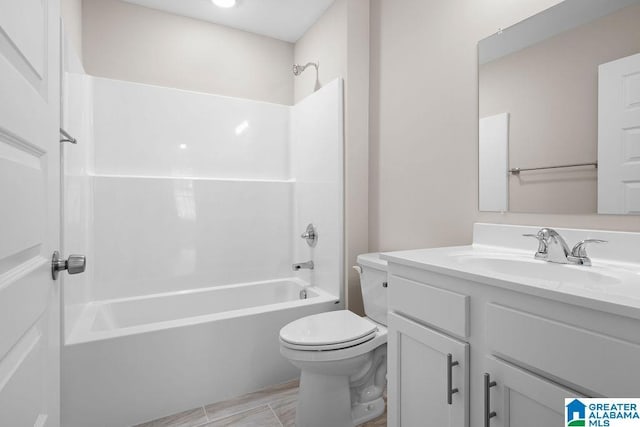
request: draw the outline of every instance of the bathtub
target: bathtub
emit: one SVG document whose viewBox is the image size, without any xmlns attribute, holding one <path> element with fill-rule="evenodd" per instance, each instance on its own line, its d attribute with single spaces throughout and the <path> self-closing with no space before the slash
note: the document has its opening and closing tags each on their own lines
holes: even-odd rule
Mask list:
<svg viewBox="0 0 640 427">
<path fill-rule="evenodd" d="M 341 308 L 337 298 L 296 278 L 289 278 L 138 297 L 91 302 L 82 308 L 66 341 L 62 369 L 63 426 L 68 427 L 111 427 L 128 426 L 207 404 L 220 401 L 294 378 L 299 372 L 279 354 L 278 332 L 286 323 L 304 316 Z"/>
</svg>

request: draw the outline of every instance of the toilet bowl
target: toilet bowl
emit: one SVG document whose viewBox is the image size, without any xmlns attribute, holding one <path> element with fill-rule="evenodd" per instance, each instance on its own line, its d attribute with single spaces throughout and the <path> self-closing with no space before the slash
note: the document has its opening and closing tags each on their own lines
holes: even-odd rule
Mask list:
<svg viewBox="0 0 640 427">
<path fill-rule="evenodd" d="M 341 310 L 308 316 L 289 323 L 280 330 L 280 353 L 301 371 L 300 383 L 296 416 L 296 427 L 353 427 L 380 416 L 385 410 L 383 395 L 386 384 L 386 344 L 387 340 L 386 317 L 386 262 L 379 259 L 378 254 L 367 254 L 358 256 L 358 268 L 361 274 L 361 283 L 366 314 L 372 317 L 361 317 L 347 310 Z"/>
</svg>

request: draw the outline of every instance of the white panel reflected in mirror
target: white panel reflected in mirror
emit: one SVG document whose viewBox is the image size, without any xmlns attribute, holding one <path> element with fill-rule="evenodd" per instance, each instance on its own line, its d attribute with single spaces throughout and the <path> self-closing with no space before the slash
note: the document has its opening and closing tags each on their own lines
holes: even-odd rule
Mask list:
<svg viewBox="0 0 640 427">
<path fill-rule="evenodd" d="M 599 161 L 598 188 L 598 212 L 614 214 L 640 214 L 640 53 L 599 66 L 599 121 L 598 155 Z"/>
<path fill-rule="evenodd" d="M 509 114 L 504 113 L 479 119 L 479 198 L 481 211 L 495 211 L 504 212 L 508 210 L 508 158 Z"/>
<path fill-rule="evenodd" d="M 479 209 L 483 211 L 502 211 L 504 204 L 511 212 L 591 214 L 599 211 L 599 178 L 607 168 L 602 169 L 602 147 L 619 146 L 624 139 L 632 153 L 635 147 L 632 129 L 640 129 L 640 124 L 617 126 L 617 137 L 603 142 L 597 128 L 606 128 L 598 114 L 598 70 L 601 65 L 640 53 L 640 0 L 568 0 L 481 41 L 479 45 L 479 122 L 508 111 L 509 119 L 506 150 L 496 150 L 480 140 L 480 168 Z M 625 171 L 616 171 L 619 181 L 626 181 L 624 206 L 605 210 L 600 213 L 638 214 L 640 191 L 633 190 L 640 187 L 640 181 L 629 182 L 629 170 L 640 167 L 640 159 L 629 159 Z M 508 153 L 504 176 L 508 182 L 506 203 L 495 203 L 496 191 L 486 191 L 486 165 L 502 168 L 504 151 Z M 626 99 L 634 96 L 633 83 L 618 81 L 615 85 L 628 85 Z M 629 111 L 640 111 L 640 106 L 627 103 Z M 622 128 L 629 131 L 623 135 Z M 618 157 L 618 164 L 624 161 Z"/>
</svg>

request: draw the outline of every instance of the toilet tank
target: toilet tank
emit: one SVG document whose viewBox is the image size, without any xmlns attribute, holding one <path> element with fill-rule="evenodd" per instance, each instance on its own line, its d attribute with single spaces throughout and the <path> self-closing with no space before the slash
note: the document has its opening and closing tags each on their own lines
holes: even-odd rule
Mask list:
<svg viewBox="0 0 640 427">
<path fill-rule="evenodd" d="M 379 258 L 379 253 L 370 253 L 368 254 L 362 254 L 357 257 L 357 263 L 361 270 L 360 275 L 361 290 L 363 299 L 365 313 L 368 318 L 380 324 L 387 325 L 387 261 Z"/>
</svg>

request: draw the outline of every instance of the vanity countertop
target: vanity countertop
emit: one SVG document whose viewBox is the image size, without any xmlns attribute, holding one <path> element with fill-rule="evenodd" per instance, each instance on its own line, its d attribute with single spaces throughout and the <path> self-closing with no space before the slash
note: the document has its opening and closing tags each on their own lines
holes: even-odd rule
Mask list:
<svg viewBox="0 0 640 427">
<path fill-rule="evenodd" d="M 522 238 L 520 234 L 535 232 L 536 227 L 509 226 L 499 226 L 492 224 L 475 224 L 473 245 L 412 250 L 382 253 L 381 258 L 390 262 L 390 273 L 394 270 L 393 264 L 408 266 L 484 284 L 508 289 L 562 302 L 633 318 L 640 319 L 640 264 L 631 256 L 618 256 L 617 252 L 631 247 L 640 253 L 640 245 L 635 245 L 640 237 L 640 233 L 615 233 L 587 230 L 556 229 L 562 234 L 569 236 L 581 236 L 577 239 L 598 237 L 610 242 L 594 252 L 598 257 L 592 256 L 593 266 L 583 266 L 560 264 L 534 259 L 535 245 Z M 531 249 L 522 249 L 521 240 L 530 245 Z M 510 239 L 517 243 L 509 244 Z M 504 236 L 514 235 L 512 239 Z"/>
</svg>

